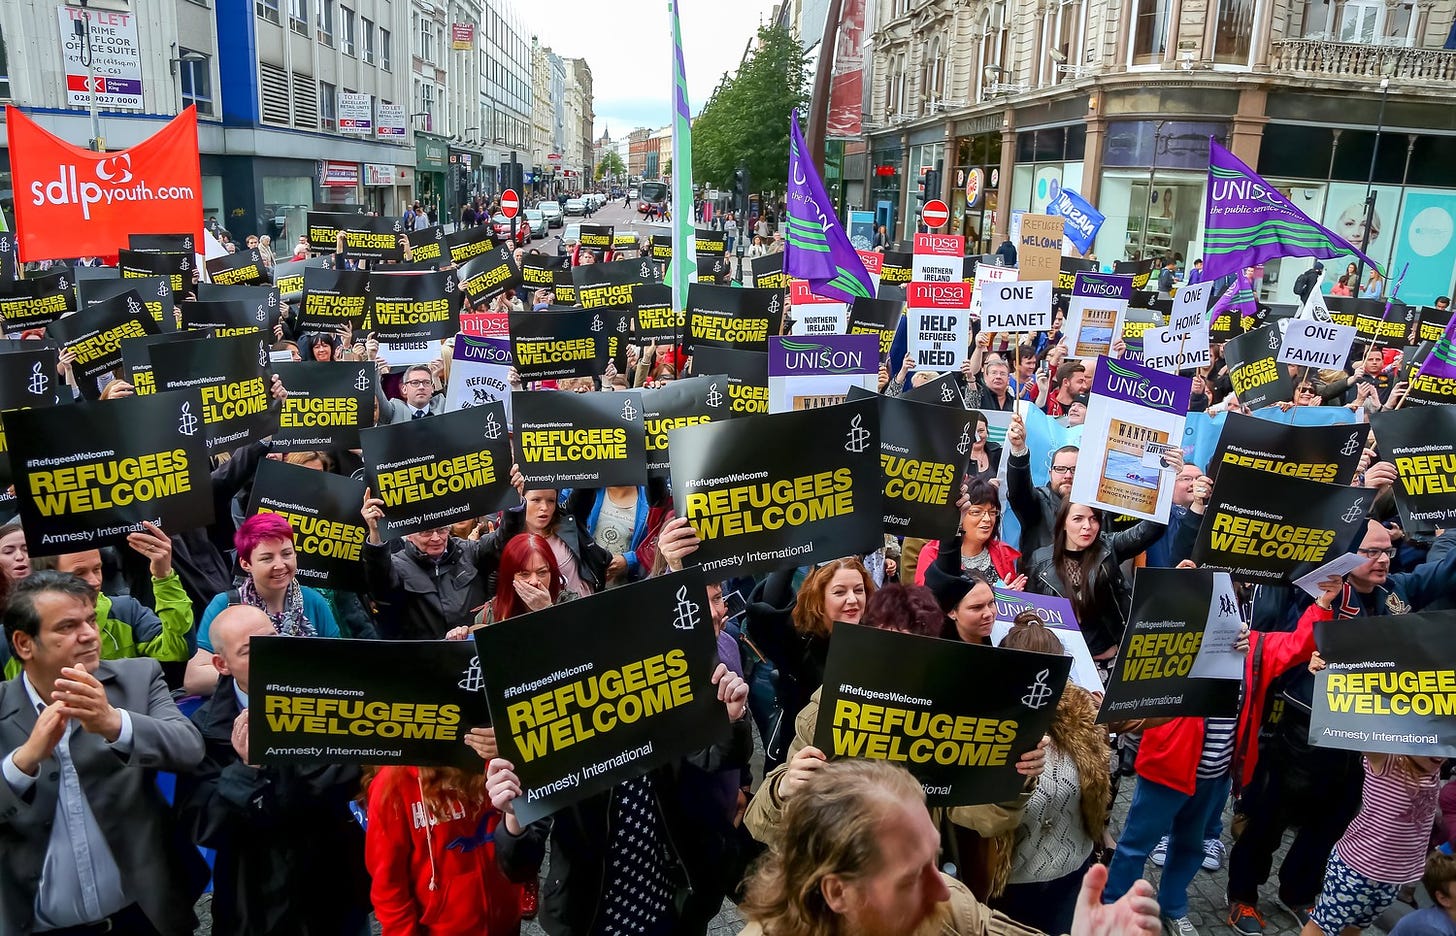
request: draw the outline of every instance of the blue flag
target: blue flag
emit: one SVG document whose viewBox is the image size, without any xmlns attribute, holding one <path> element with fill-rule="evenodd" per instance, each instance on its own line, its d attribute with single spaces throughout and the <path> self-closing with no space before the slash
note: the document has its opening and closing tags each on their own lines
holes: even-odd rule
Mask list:
<svg viewBox="0 0 1456 936">
<path fill-rule="evenodd" d="M 872 298 L 874 294 L 872 280 L 835 215 L 833 205 L 811 160 L 797 120 L 796 110 L 791 116 L 790 159 L 788 168 L 786 242 L 783 271 L 786 275 L 808 281 L 812 294 L 851 303 L 857 298 Z"/>
<path fill-rule="evenodd" d="M 1065 234 L 1082 254 L 1088 253 L 1106 217 L 1074 191 L 1063 187 L 1047 209 L 1048 214 L 1061 215 L 1065 220 Z"/>
</svg>

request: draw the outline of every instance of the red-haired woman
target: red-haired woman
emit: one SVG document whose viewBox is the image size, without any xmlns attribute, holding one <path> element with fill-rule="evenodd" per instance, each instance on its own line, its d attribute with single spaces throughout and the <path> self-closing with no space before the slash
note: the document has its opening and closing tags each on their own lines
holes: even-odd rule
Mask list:
<svg viewBox="0 0 1456 936">
<path fill-rule="evenodd" d="M 365 860 L 371 879 L 371 901 L 384 936 L 455 936 L 468 933 L 480 936 L 513 936 L 520 931 L 522 887 L 509 881 L 496 866 L 494 835 L 501 816 L 486 797 L 484 771 L 390 765 L 379 770 L 369 784 Z"/>
<path fill-rule="evenodd" d="M 184 680 L 185 688 L 192 693 L 211 695 L 219 674 L 212 663 L 213 650 L 209 635 L 211 620 L 231 604 L 251 605 L 265 611 L 279 635 L 307 637 L 339 637 L 339 630 L 327 600 L 318 591 L 297 582 L 297 560 L 294 548 L 294 532 L 287 520 L 277 514 L 260 513 L 248 518 L 237 530 L 234 539 L 240 565 L 247 576 L 235 590 L 218 594 L 205 609 L 197 630 L 197 651 L 189 664 Z"/>
<path fill-rule="evenodd" d="M 543 536 L 533 533 L 518 533 L 507 542 L 502 552 L 497 574 L 496 596 L 482 608 L 473 628 L 457 627 L 447 633 L 446 639 L 465 639 L 474 628 L 495 623 L 581 597 L 566 586 L 550 544 Z"/>
</svg>

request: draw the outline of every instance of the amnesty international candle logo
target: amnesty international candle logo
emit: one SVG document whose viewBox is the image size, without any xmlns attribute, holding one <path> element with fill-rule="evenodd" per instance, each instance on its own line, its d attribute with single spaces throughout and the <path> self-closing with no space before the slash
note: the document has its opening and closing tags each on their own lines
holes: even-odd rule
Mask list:
<svg viewBox="0 0 1456 936">
<path fill-rule="evenodd" d="M 1363 443 L 1359 432 L 1352 432 L 1344 445 L 1340 448 L 1340 454 L 1346 456 L 1352 456 L 1360 452 Z"/>
<path fill-rule="evenodd" d="M 708 392 L 705 397 L 705 402 L 707 406 L 715 408 L 721 407 L 723 400 L 723 396 L 718 388 L 718 384 L 715 380 L 710 386 Z"/>
<path fill-rule="evenodd" d="M 192 414 L 190 402 L 183 402 L 180 408 L 178 426 L 178 432 L 183 435 L 190 437 L 196 434 L 198 427 L 198 419 Z"/>
<path fill-rule="evenodd" d="M 368 532 L 358 509 L 366 488 L 363 481 L 329 472 L 317 471 L 273 459 L 264 459 L 257 469 L 247 515 L 270 513 L 282 516 L 293 527 L 298 577 L 301 583 L 315 587 L 359 591 L 367 588 L 362 559 L 362 548 Z"/>
<path fill-rule="evenodd" d="M 647 476 L 644 425 L 639 418 L 643 405 L 642 391 L 572 394 L 517 390 L 512 396 L 519 467 L 529 489 L 643 484 Z"/>
<path fill-rule="evenodd" d="M 932 806 L 960 806 L 1002 801 L 1020 791 L 1023 780 L 1015 771 L 1019 756 L 1037 745 L 1055 710 L 1070 669 L 1071 659 L 962 643 L 838 623 L 827 662 L 813 743 L 833 758 L 850 757 L 885 760 L 905 766 L 921 783 Z"/>
<path fill-rule="evenodd" d="M 475 648 L 501 756 L 515 764 L 522 790 L 514 805 L 519 821 L 532 822 L 686 753 L 725 738 L 729 723 L 710 682 L 717 660 L 714 637 L 702 609 L 707 590 L 701 572 L 691 569 L 604 591 L 587 599 L 590 613 L 560 605 L 499 623 L 475 633 Z M 599 622 L 616 621 L 608 634 Z"/>
<path fill-rule="evenodd" d="M 1364 516 L 1363 503 L 1365 498 L 1361 497 L 1356 499 L 1346 511 L 1341 516 L 1342 522 L 1348 523 L 1352 523 Z"/>
<path fill-rule="evenodd" d="M 962 430 L 961 435 L 957 443 L 956 450 L 959 455 L 967 455 L 972 444 L 970 436 L 970 424 L 966 423 Z"/>
<path fill-rule="evenodd" d="M 334 447 L 358 448 L 358 430 L 372 424 L 373 404 L 373 379 L 368 366 L 353 368 L 336 363 L 306 361 L 279 363 L 273 367 L 286 392 L 279 417 L 279 425 L 270 442 L 272 451 L 312 451 Z"/>
<path fill-rule="evenodd" d="M 469 665 L 466 669 L 457 685 L 468 692 L 481 692 L 484 687 L 484 683 L 478 655 L 472 657 Z"/>
<path fill-rule="evenodd" d="M 30 377 L 26 387 L 27 392 L 38 397 L 46 394 L 49 388 L 49 380 L 44 372 L 43 365 L 38 361 L 33 364 Z"/>
<path fill-rule="evenodd" d="M 492 441 L 497 440 L 501 437 L 502 428 L 500 423 L 492 412 L 487 417 L 485 428 L 483 433 L 485 438 Z"/>
<path fill-rule="evenodd" d="M 943 383 L 940 390 L 940 398 L 942 402 L 949 403 L 953 402 L 956 396 L 954 388 L 948 383 Z"/>
<path fill-rule="evenodd" d="M 600 316 L 601 315 L 593 315 L 590 328 L 594 332 L 600 332 L 604 329 L 604 324 Z"/>
<path fill-rule="evenodd" d="M 867 451 L 873 433 L 861 426 L 863 417 L 857 414 L 850 420 L 849 429 L 846 434 L 845 451 L 854 454 L 861 454 Z"/>
</svg>

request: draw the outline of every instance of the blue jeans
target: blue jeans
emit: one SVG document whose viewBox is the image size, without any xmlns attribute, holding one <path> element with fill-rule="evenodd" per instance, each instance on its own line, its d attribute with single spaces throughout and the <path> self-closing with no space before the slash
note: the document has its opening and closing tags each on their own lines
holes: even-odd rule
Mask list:
<svg viewBox="0 0 1456 936">
<path fill-rule="evenodd" d="M 1138 776 L 1125 826 L 1116 848 L 1103 897 L 1105 903 L 1115 902 L 1143 875 L 1148 856 L 1163 835 L 1171 835 L 1158 896 L 1163 915 L 1176 918 L 1188 913 L 1188 887 L 1200 868 L 1203 858 L 1203 836 L 1212 812 L 1221 811 L 1230 789 L 1231 777 L 1226 775 L 1218 779 L 1197 780 L 1192 796 Z"/>
</svg>

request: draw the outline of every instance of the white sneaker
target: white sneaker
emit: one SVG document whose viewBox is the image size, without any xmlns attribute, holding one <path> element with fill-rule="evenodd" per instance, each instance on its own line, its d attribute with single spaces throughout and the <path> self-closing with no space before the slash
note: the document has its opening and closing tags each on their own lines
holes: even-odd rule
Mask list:
<svg viewBox="0 0 1456 936">
<path fill-rule="evenodd" d="M 1150 854 L 1150 858 L 1155 865 L 1160 867 L 1164 866 L 1166 859 L 1169 842 L 1169 836 L 1163 836 Z"/>
<path fill-rule="evenodd" d="M 1165 932 L 1170 936 L 1199 936 L 1198 932 L 1187 915 L 1175 918 L 1163 914 L 1161 918 Z"/>
<path fill-rule="evenodd" d="M 1222 867 L 1226 858 L 1226 848 L 1220 839 L 1208 839 L 1203 842 L 1204 857 L 1201 865 L 1203 869 L 1210 871 L 1217 871 Z"/>
</svg>

